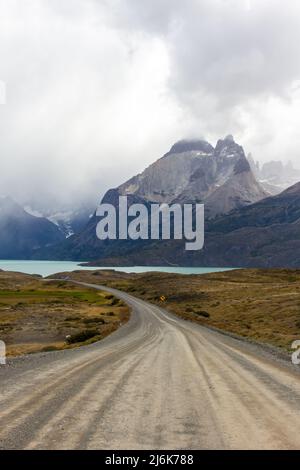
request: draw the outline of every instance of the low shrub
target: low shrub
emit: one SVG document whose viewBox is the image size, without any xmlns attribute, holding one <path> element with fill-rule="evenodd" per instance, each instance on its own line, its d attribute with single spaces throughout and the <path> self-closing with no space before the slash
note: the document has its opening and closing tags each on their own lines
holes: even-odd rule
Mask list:
<svg viewBox="0 0 300 470">
<path fill-rule="evenodd" d="M 84 330 L 77 333 L 70 335 L 67 336 L 66 339 L 67 344 L 72 344 L 77 343 L 84 342 L 94 337 L 99 335 L 99 332 L 96 330 Z"/>
<path fill-rule="evenodd" d="M 210 314 L 206 311 L 194 311 L 195 314 L 201 316 L 205 318 L 209 318 L 210 316 Z"/>
<path fill-rule="evenodd" d="M 44 352 L 51 352 L 59 350 L 59 348 L 54 345 L 47 345 L 49 346 L 45 346 L 44 349 L 43 347 L 41 351 Z"/>
<path fill-rule="evenodd" d="M 105 323 L 104 319 L 97 317 L 89 317 L 91 318 L 87 318 L 82 321 L 86 324 L 90 324 L 97 323 L 103 324 Z"/>
</svg>

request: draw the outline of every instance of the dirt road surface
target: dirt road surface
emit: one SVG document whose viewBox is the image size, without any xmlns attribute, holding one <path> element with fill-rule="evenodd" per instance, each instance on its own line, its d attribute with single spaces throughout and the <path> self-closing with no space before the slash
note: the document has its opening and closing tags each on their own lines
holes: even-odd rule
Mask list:
<svg viewBox="0 0 300 470">
<path fill-rule="evenodd" d="M 111 336 L 90 346 L 66 351 L 33 355 L 9 361 L 7 366 L 0 366 L 0 449 L 300 449 L 300 369 L 272 355 L 261 348 L 182 320 L 157 307 L 129 295 L 105 287 L 130 305 L 133 309 L 131 320 Z"/>
</svg>

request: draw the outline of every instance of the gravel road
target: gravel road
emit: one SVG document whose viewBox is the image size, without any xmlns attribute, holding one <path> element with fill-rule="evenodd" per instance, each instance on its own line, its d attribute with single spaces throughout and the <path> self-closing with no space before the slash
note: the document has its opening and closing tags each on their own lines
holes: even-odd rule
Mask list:
<svg viewBox="0 0 300 470">
<path fill-rule="evenodd" d="M 59 352 L 37 354 L 9 361 L 8 366 L 0 366 L 0 449 L 300 449 L 300 367 L 295 367 L 256 346 L 207 329 L 175 317 L 164 310 L 124 293 L 103 287 L 123 299 L 133 308 L 131 320 L 116 332 L 102 341 L 87 347 Z"/>
</svg>

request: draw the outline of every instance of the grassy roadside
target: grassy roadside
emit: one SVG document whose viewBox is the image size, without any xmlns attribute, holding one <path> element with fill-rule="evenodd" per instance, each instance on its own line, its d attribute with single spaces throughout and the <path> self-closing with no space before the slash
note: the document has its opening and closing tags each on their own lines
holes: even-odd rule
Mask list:
<svg viewBox="0 0 300 470">
<path fill-rule="evenodd" d="M 33 276 L 17 273 L 0 272 L 0 339 L 6 342 L 8 356 L 14 356 L 36 352 L 67 349 L 92 343 L 106 337 L 129 319 L 129 309 L 124 303 L 108 293 L 73 285 L 63 281 L 43 281 L 37 276 Z"/>
<path fill-rule="evenodd" d="M 171 312 L 185 319 L 204 325 L 213 327 L 257 341 L 265 343 L 288 350 L 294 340 L 300 339 L 300 270 L 274 269 L 267 270 L 259 269 L 247 269 L 202 275 L 186 275 L 162 273 L 129 274 L 106 270 L 100 271 L 76 271 L 69 275 L 74 279 L 105 285 L 125 291 L 150 302 L 161 305 Z M 166 297 L 161 301 L 161 296 Z"/>
</svg>

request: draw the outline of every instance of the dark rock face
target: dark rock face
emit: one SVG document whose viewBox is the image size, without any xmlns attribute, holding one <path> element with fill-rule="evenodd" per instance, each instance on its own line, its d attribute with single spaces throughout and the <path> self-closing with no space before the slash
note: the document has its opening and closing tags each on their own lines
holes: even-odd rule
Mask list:
<svg viewBox="0 0 300 470">
<path fill-rule="evenodd" d="M 203 251 L 186 252 L 182 241 L 151 242 L 145 243 L 138 248 L 134 246 L 128 246 L 121 250 L 107 252 L 108 256 L 98 259 L 98 265 L 157 265 L 199 266 L 240 267 L 258 267 L 267 268 L 271 267 L 292 268 L 300 268 L 300 183 L 277 196 L 267 198 L 257 203 L 236 210 L 229 214 L 218 217 L 212 221 L 207 222 L 205 245 Z"/>
<path fill-rule="evenodd" d="M 240 145 L 236 144 L 232 136 L 228 136 L 224 139 L 218 141 L 215 149 L 215 153 L 214 153 L 217 158 L 231 157 L 236 156 L 245 156 L 243 148 Z"/>
<path fill-rule="evenodd" d="M 229 214 L 221 215 L 206 223 L 204 250 L 197 252 L 187 252 L 184 248 L 184 242 L 179 240 L 173 241 L 123 242 L 117 241 L 116 244 L 104 243 L 100 246 L 99 240 L 95 240 L 95 230 L 96 218 L 89 224 L 84 233 L 84 237 L 73 237 L 72 246 L 75 259 L 98 259 L 94 264 L 99 266 L 150 265 L 158 266 L 167 265 L 191 266 L 274 267 L 300 267 L 300 182 L 279 195 L 266 198 L 254 204 L 237 209 Z M 61 249 L 60 256 L 69 255 L 69 246 L 65 247 L 65 251 Z"/>
<path fill-rule="evenodd" d="M 234 172 L 236 175 L 245 172 L 251 172 L 250 165 L 246 159 L 239 159 L 234 168 Z"/>
</svg>

